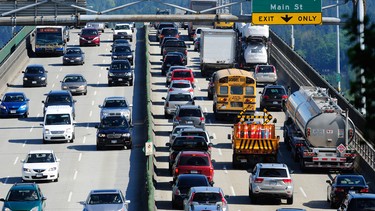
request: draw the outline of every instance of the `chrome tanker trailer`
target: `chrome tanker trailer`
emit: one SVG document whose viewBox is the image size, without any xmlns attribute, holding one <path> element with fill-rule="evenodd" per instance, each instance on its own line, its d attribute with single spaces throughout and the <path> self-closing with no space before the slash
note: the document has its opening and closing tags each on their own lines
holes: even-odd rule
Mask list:
<svg viewBox="0 0 375 211">
<path fill-rule="evenodd" d="M 284 141 L 289 149 L 291 150 L 291 154 L 295 161 L 300 162 L 301 169 L 310 168 L 322 168 L 340 170 L 352 170 L 356 153 L 348 146 L 350 142 L 354 137 L 355 127 L 353 123 L 348 117 L 347 113 L 337 105 L 337 100 L 329 96 L 327 89 L 318 87 L 302 86 L 299 90 L 290 95 L 285 105 L 286 119 L 284 123 Z"/>
</svg>

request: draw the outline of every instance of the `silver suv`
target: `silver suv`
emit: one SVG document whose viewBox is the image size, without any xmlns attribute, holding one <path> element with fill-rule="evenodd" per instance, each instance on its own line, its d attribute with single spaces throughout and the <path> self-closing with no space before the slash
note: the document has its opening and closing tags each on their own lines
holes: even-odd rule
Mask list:
<svg viewBox="0 0 375 211">
<path fill-rule="evenodd" d="M 256 82 L 260 84 L 260 83 L 269 84 L 276 84 L 277 82 L 278 76 L 277 78 L 277 73 L 276 69 L 274 65 L 257 65 L 255 69 L 254 75 L 255 75 Z"/>
<path fill-rule="evenodd" d="M 164 105 L 164 114 L 165 118 L 171 118 L 175 114 L 176 108 L 177 106 L 182 105 L 194 105 L 195 103 L 194 101 L 195 99 L 191 93 L 187 92 L 177 92 L 171 91 L 173 92 L 168 92 L 167 97 L 162 97 L 163 100 L 165 100 Z"/>
<path fill-rule="evenodd" d="M 200 106 L 198 105 L 181 105 L 177 107 L 176 113 L 173 119 L 173 127 L 177 126 L 178 125 L 192 125 L 195 127 L 201 128 L 205 129 L 205 117 L 203 112 Z"/>
<path fill-rule="evenodd" d="M 99 105 L 99 108 L 101 108 L 100 113 L 100 119 L 102 119 L 107 116 L 123 116 L 127 119 L 130 124 L 131 122 L 131 113 L 130 108 L 133 105 L 128 103 L 125 97 L 106 97 L 102 105 Z"/>
<path fill-rule="evenodd" d="M 256 203 L 258 199 L 265 196 L 269 196 L 282 199 L 286 199 L 288 204 L 293 204 L 293 189 L 294 191 L 293 183 L 287 164 L 277 163 L 258 163 L 250 174 L 249 181 L 249 196 L 251 199 L 252 203 Z"/>
</svg>

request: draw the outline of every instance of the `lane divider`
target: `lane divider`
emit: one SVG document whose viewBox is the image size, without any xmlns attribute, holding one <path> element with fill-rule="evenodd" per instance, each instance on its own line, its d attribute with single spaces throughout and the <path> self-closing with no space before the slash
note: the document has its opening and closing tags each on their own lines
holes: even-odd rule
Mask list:
<svg viewBox="0 0 375 211">
<path fill-rule="evenodd" d="M 17 162 L 19 158 L 19 157 L 17 156 L 14 162 L 14 164 L 15 166 Z"/>
</svg>

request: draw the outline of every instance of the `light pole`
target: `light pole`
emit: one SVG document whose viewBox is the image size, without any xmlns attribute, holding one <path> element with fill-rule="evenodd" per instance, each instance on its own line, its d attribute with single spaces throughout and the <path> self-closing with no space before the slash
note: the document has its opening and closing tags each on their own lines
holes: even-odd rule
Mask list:
<svg viewBox="0 0 375 211">
<path fill-rule="evenodd" d="M 338 24 L 336 27 L 337 34 L 336 32 L 337 49 L 337 68 L 337 90 L 340 94 L 341 90 L 341 75 L 340 58 L 340 28 Z M 339 18 L 339 8 L 337 5 L 336 10 L 337 18 Z M 339 4 L 339 0 L 336 0 L 336 3 Z"/>
</svg>

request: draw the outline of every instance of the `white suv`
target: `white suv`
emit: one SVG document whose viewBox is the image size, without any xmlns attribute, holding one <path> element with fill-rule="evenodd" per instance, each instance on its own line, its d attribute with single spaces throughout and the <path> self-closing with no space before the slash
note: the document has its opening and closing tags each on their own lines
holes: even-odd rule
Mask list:
<svg viewBox="0 0 375 211">
<path fill-rule="evenodd" d="M 113 40 L 120 39 L 129 39 L 131 43 L 133 39 L 133 38 L 132 26 L 130 24 L 126 23 L 122 23 L 120 24 L 116 24 L 114 28 L 112 29 L 113 31 Z"/>
<path fill-rule="evenodd" d="M 59 166 L 60 160 L 56 156 L 53 150 L 33 150 L 28 153 L 25 160 L 21 160 L 22 166 L 22 181 L 41 180 L 49 180 L 57 182 L 59 177 Z"/>
<path fill-rule="evenodd" d="M 262 198 L 265 196 L 271 196 L 276 198 L 285 199 L 287 200 L 287 204 L 293 204 L 293 192 L 294 188 L 292 179 L 287 165 L 280 163 L 258 163 L 250 174 L 249 181 L 249 196 L 253 204 L 257 203 L 257 199 Z"/>
</svg>

